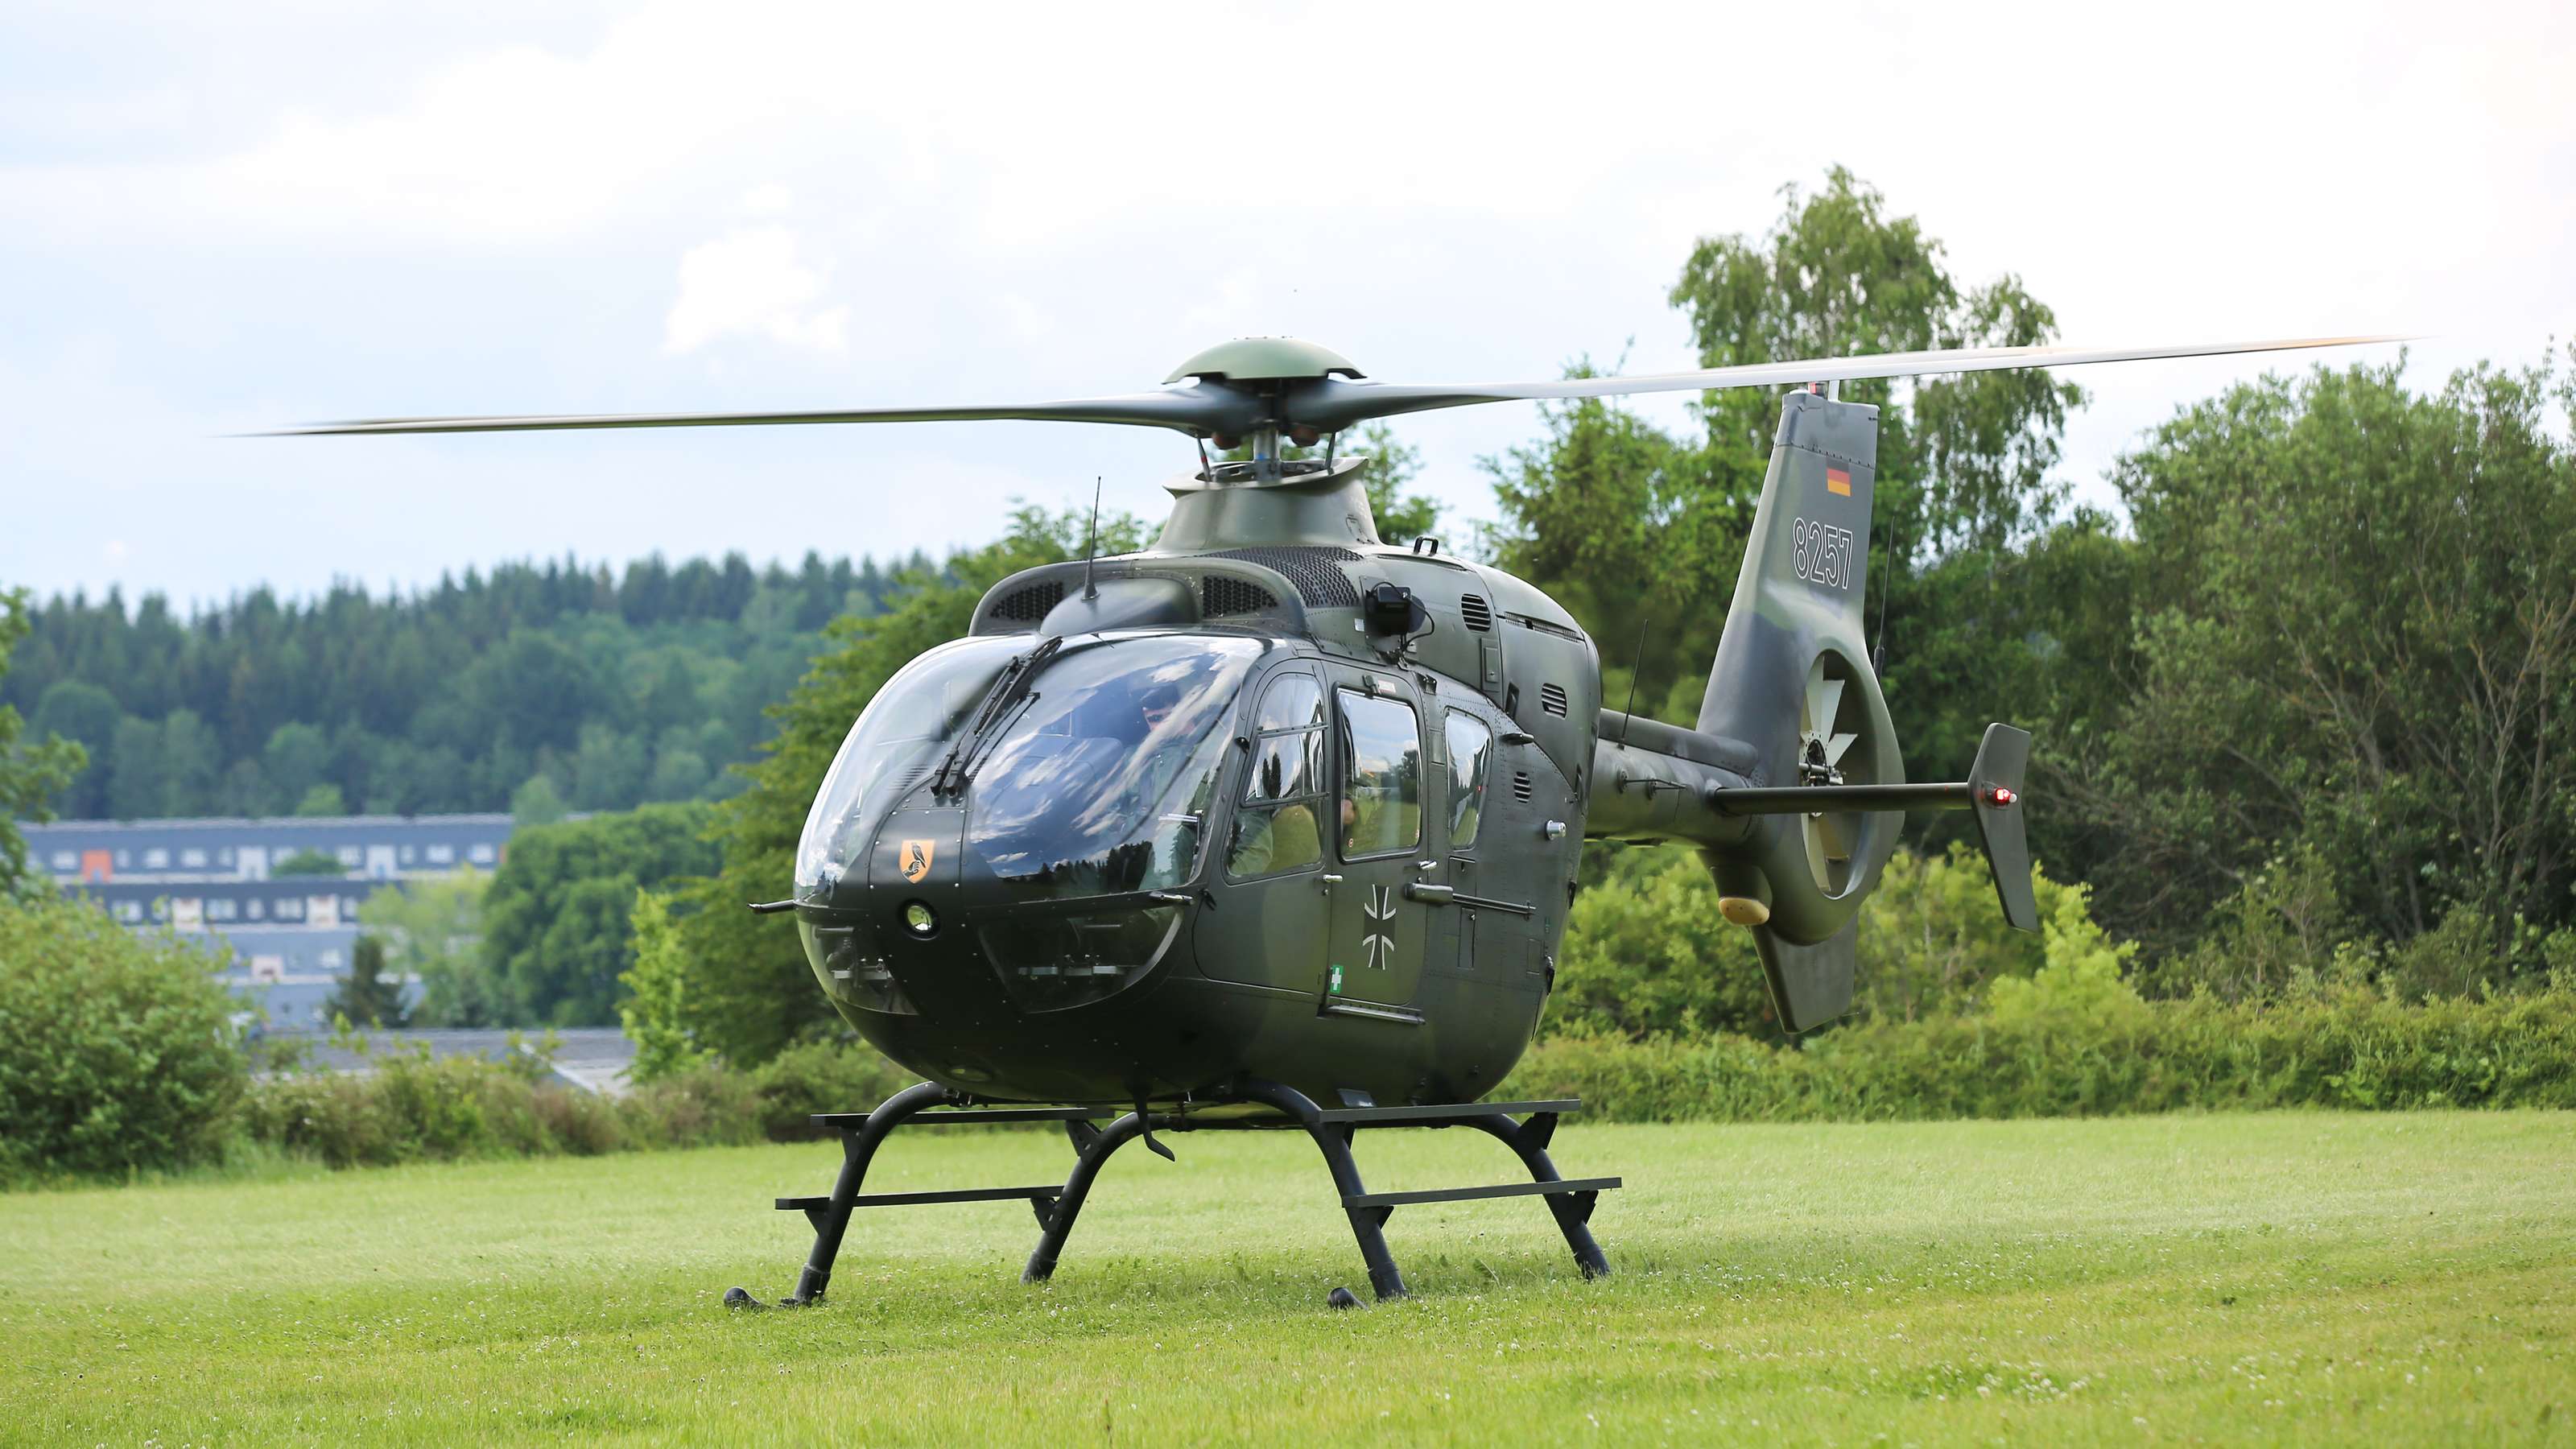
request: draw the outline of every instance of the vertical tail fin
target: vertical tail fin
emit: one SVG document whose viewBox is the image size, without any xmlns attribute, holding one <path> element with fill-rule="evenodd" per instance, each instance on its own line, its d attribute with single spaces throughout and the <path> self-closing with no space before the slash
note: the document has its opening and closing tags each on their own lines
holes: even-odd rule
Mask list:
<svg viewBox="0 0 2576 1449">
<path fill-rule="evenodd" d="M 1866 647 L 1864 607 L 1876 449 L 1878 409 L 1802 391 L 1787 395 L 1745 558 L 1698 719 L 1699 731 L 1748 744 L 1758 762 L 1752 785 L 1781 787 L 1823 783 L 1886 784 L 1904 780 L 1901 757 Z M 1894 846 L 1902 815 L 1853 811 L 1768 817 L 1743 846 L 1707 853 L 1723 892 L 1756 896 L 1767 909 L 1767 922 L 1754 927 L 1783 1024 L 1795 1032 L 1847 1011 L 1853 988 L 1855 913 Z"/>
</svg>

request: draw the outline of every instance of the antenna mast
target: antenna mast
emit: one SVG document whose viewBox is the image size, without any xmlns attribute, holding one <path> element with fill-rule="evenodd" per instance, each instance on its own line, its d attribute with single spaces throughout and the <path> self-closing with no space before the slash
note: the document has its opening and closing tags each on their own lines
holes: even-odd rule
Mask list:
<svg viewBox="0 0 2576 1449">
<path fill-rule="evenodd" d="M 1095 496 L 1092 509 L 1086 551 L 1085 587 L 1083 597 L 1086 602 L 1097 599 L 1095 576 L 1096 567 L 1098 509 L 1100 500 L 1102 475 L 1095 475 Z"/>
</svg>

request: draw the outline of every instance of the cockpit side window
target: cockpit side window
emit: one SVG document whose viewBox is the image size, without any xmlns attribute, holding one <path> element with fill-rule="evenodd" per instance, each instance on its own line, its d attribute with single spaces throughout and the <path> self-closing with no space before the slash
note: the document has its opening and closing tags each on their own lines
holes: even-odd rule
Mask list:
<svg viewBox="0 0 2576 1449">
<path fill-rule="evenodd" d="M 1479 830 L 1493 736 L 1490 728 L 1472 715 L 1454 709 L 1444 713 L 1449 775 L 1447 805 L 1449 845 L 1452 850 L 1464 850 L 1473 846 Z"/>
<path fill-rule="evenodd" d="M 1247 771 L 1228 855 L 1227 875 L 1240 880 L 1311 868 L 1322 859 L 1320 823 L 1324 806 L 1326 736 L 1320 684 L 1312 675 L 1290 672 L 1271 678 L 1255 716 L 1251 767 Z"/>
<path fill-rule="evenodd" d="M 1343 687 L 1335 692 L 1342 756 L 1341 810 L 1343 858 L 1355 859 L 1416 849 L 1421 841 L 1422 787 L 1422 753 L 1418 720 L 1410 703 Z"/>
</svg>

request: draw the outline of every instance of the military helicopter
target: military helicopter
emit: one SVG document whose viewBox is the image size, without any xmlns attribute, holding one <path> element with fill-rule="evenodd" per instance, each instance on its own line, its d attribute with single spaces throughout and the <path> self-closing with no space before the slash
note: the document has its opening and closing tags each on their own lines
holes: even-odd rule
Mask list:
<svg viewBox="0 0 2576 1449">
<path fill-rule="evenodd" d="M 1165 427 L 1198 441 L 1198 465 L 1167 482 L 1173 508 L 1152 548 L 1024 570 L 988 590 L 965 637 L 921 654 L 875 694 L 819 785 L 797 852 L 792 896 L 751 909 L 791 914 L 820 988 L 861 1037 L 926 1080 L 873 1110 L 816 1119 L 843 1135 L 844 1166 L 831 1196 L 778 1200 L 813 1220 L 817 1241 L 790 1303 L 819 1300 L 854 1208 L 1021 1198 L 1044 1228 L 1025 1277 L 1048 1278 L 1099 1166 L 1122 1144 L 1163 1130 L 1302 1128 L 1323 1152 L 1380 1298 L 1406 1291 L 1380 1230 L 1394 1206 L 1458 1198 L 1543 1195 L 1587 1276 L 1609 1270 L 1585 1223 L 1614 1178 L 1561 1179 L 1545 1151 L 1567 1102 L 1485 1103 L 1529 1042 L 1547 1003 L 1585 839 L 1689 844 L 1714 876 L 1716 915 L 1752 935 L 1782 1027 L 1802 1033 L 1845 1013 L 1853 996 L 1857 915 L 1913 810 L 1970 810 L 2007 920 L 2037 929 L 2022 815 L 2028 733 L 1995 723 L 1961 780 L 1909 783 L 1863 633 L 1878 410 L 1837 397 L 1843 381 L 2351 345 L 2395 338 L 2351 337 L 2144 348 L 1998 348 L 1788 361 L 1665 374 L 1477 385 L 1378 383 L 1336 351 L 1291 337 L 1232 340 L 1190 357 L 1155 391 L 1019 405 L 736 414 L 406 418 L 318 425 L 294 433 L 364 434 L 1013 419 Z M 1788 387 L 1741 571 L 1695 725 L 1685 728 L 1603 707 L 1597 643 L 1568 611 L 1531 584 L 1424 540 L 1381 540 L 1354 456 L 1336 452 L 1337 434 L 1367 420 L 1465 405 L 1749 387 Z M 879 1142 L 903 1122 L 1062 1121 L 1081 1154 L 1064 1185 L 865 1195 L 859 1190 Z M 1365 1191 L 1349 1148 L 1356 1129 L 1455 1124 L 1490 1132 L 1523 1158 L 1532 1182 L 1392 1195 Z"/>
</svg>

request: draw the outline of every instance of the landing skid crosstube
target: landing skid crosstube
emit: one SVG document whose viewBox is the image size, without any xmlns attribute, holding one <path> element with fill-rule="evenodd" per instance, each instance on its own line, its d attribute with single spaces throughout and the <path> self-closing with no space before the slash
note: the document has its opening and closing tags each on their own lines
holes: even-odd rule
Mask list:
<svg viewBox="0 0 2576 1449">
<path fill-rule="evenodd" d="M 927 1082 L 901 1091 L 870 1113 L 818 1114 L 812 1121 L 841 1135 L 844 1160 L 831 1195 L 777 1199 L 777 1209 L 803 1211 L 815 1229 L 814 1245 L 793 1294 L 779 1306 L 808 1306 L 823 1298 L 852 1213 L 861 1208 L 1010 1200 L 1029 1201 L 1042 1233 L 1023 1273 L 1023 1282 L 1038 1283 L 1051 1277 L 1099 1170 L 1119 1148 L 1151 1131 L 1304 1130 L 1321 1151 L 1379 1300 L 1404 1296 L 1408 1290 L 1384 1240 L 1383 1226 L 1396 1206 L 1519 1196 L 1543 1196 L 1585 1278 L 1604 1276 L 1610 1269 L 1587 1225 L 1600 1193 L 1622 1186 L 1619 1177 L 1563 1179 L 1546 1152 L 1560 1116 L 1580 1109 L 1579 1100 L 1385 1107 L 1361 1103 L 1326 1109 L 1292 1088 L 1249 1080 L 1228 1094 L 1199 1102 L 1182 1112 L 1126 1112 L 1103 1128 L 1093 1124 L 1108 1111 L 1071 1107 L 974 1107 L 968 1097 Z M 876 1150 L 897 1126 L 1062 1122 L 1079 1156 L 1064 1184 L 876 1194 L 860 1192 Z M 1530 1182 L 1389 1193 L 1367 1192 L 1350 1149 L 1358 1129 L 1467 1126 L 1486 1132 L 1512 1149 L 1532 1176 Z M 1271 1113 L 1236 1117 L 1203 1115 L 1212 1108 L 1248 1105 L 1272 1109 Z M 739 1286 L 725 1294 L 729 1307 L 765 1307 Z"/>
</svg>

